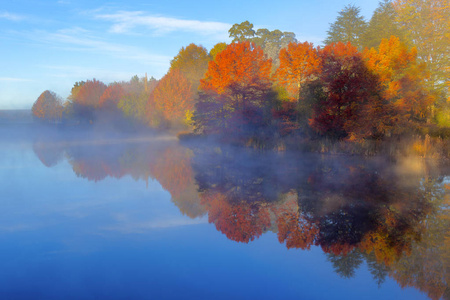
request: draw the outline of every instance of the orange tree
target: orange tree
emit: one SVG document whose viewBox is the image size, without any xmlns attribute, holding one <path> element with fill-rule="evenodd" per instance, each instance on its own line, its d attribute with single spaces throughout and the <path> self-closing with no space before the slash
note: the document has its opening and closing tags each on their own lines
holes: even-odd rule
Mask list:
<svg viewBox="0 0 450 300">
<path fill-rule="evenodd" d="M 173 69 L 168 72 L 158 83 L 153 91 L 150 95 L 147 103 L 146 110 L 147 122 L 154 127 L 162 125 L 162 122 L 168 122 L 172 125 L 182 125 L 194 107 L 194 94 L 192 90 L 192 85 L 179 69 Z"/>
<path fill-rule="evenodd" d="M 47 90 L 41 94 L 32 106 L 32 110 L 33 116 L 39 119 L 44 121 L 53 122 L 61 120 L 63 108 L 62 102 L 61 98 L 51 91 Z"/>
<path fill-rule="evenodd" d="M 270 120 L 269 111 L 270 101 L 269 97 L 272 85 L 271 78 L 271 60 L 265 57 L 262 49 L 247 41 L 230 44 L 216 56 L 215 60 L 210 61 L 204 78 L 200 82 L 200 89 L 202 93 L 196 106 L 196 113 L 194 118 L 196 131 L 207 133 L 220 133 L 229 132 L 242 133 L 249 130 L 254 132 Z"/>
<path fill-rule="evenodd" d="M 394 107 L 396 112 L 395 116 L 399 131 L 410 123 L 425 122 L 430 106 L 435 102 L 435 97 L 427 89 L 425 85 L 428 75 L 425 64 L 421 64 L 417 62 L 417 52 L 415 48 L 409 50 L 405 44 L 401 42 L 399 38 L 392 36 L 390 39 L 383 39 L 378 49 L 365 50 L 364 54 L 368 68 L 378 75 L 382 86 L 383 93 L 383 97 L 391 103 Z"/>
<path fill-rule="evenodd" d="M 289 43 L 287 47 L 280 50 L 279 57 L 280 64 L 276 73 L 276 77 L 281 85 L 286 88 L 292 98 L 298 101 L 300 96 L 301 85 L 312 77 L 316 73 L 320 70 L 321 64 L 317 49 L 313 47 L 312 43 L 305 42 L 303 43 Z"/>
</svg>

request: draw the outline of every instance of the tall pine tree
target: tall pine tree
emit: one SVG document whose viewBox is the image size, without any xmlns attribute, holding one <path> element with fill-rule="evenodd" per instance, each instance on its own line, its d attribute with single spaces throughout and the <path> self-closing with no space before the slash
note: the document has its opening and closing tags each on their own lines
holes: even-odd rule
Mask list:
<svg viewBox="0 0 450 300">
<path fill-rule="evenodd" d="M 363 16 L 360 15 L 360 8 L 353 5 L 348 5 L 341 11 L 340 11 L 336 21 L 331 24 L 330 28 L 327 32 L 328 36 L 324 43 L 328 45 L 332 43 L 340 42 L 347 43 L 349 42 L 356 47 L 361 50 L 362 48 L 361 42 L 361 38 L 366 30 L 367 24 Z"/>
<path fill-rule="evenodd" d="M 400 28 L 400 25 L 397 20 L 397 14 L 391 1 L 392 0 L 384 0 L 380 2 L 377 8 L 374 12 L 368 25 L 365 33 L 362 38 L 362 46 L 369 48 L 377 48 L 380 44 L 383 39 L 390 39 L 391 36 L 395 36 L 399 38 L 402 42 L 406 42 L 405 32 Z"/>
</svg>

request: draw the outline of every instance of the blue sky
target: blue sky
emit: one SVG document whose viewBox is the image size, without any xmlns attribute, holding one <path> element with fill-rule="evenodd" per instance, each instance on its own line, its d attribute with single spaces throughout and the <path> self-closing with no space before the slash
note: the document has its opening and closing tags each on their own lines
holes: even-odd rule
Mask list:
<svg viewBox="0 0 450 300">
<path fill-rule="evenodd" d="M 176 1 L 172 0 L 156 1 L 126 1 L 118 2 L 75 0 L 20 0 L 16 1 L 3 1 L 0 10 L 0 109 L 30 108 L 43 90 L 50 89 L 66 99 L 74 82 L 95 78 L 107 84 L 114 81 L 129 80 L 134 74 L 142 77 L 145 73 L 158 79 L 166 73 L 171 60 L 181 48 L 191 43 L 200 44 L 209 49 L 218 42 L 229 42 L 228 29 L 234 24 L 249 20 L 257 28 L 277 29 L 294 32 L 299 41 L 308 41 L 318 45 L 324 40 L 330 23 L 334 22 L 339 11 L 350 3 L 361 7 L 361 14 L 368 20 L 379 3 L 375 0 L 354 1 L 342 0 L 326 0 L 308 1 L 304 0 L 252 1 Z"/>
</svg>

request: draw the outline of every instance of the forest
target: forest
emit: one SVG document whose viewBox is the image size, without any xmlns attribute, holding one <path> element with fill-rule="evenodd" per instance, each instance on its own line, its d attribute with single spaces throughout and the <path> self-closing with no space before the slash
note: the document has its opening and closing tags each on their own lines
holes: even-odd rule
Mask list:
<svg viewBox="0 0 450 300">
<path fill-rule="evenodd" d="M 37 99 L 32 108 L 33 116 L 40 121 L 54 125 L 113 128 L 125 131 L 150 128 L 177 132 L 183 139 L 207 137 L 234 144 L 267 149 L 304 149 L 306 144 L 309 150 L 324 152 L 340 147 L 345 152 L 348 146 L 362 148 L 365 154 L 379 152 L 378 146 L 372 149 L 368 145 L 378 145 L 386 141 L 409 141 L 416 154 L 446 157 L 450 156 L 450 46 L 450 4 L 445 0 L 383 0 L 367 22 L 361 15 L 359 6 L 349 5 L 343 8 L 329 28 L 324 45 L 318 46 L 297 40 L 294 33 L 277 30 L 257 29 L 248 21 L 233 25 L 229 30 L 231 43 L 219 43 L 209 50 L 193 43 L 182 48 L 171 61 L 169 71 L 160 79 L 135 76 L 128 81 L 107 84 L 95 79 L 75 83 L 66 102 L 52 91 L 44 91 Z"/>
</svg>

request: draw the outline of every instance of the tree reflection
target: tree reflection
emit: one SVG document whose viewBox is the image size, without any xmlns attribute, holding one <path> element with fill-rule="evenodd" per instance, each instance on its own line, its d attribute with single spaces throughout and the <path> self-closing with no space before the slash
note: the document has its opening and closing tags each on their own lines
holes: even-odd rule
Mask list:
<svg viewBox="0 0 450 300">
<path fill-rule="evenodd" d="M 441 174 L 424 162 L 417 163 L 418 168 L 396 168 L 402 164 L 385 161 L 381 158 L 371 159 L 323 156 L 310 154 L 254 152 L 248 149 L 205 145 L 197 145 L 186 148 L 174 141 L 150 142 L 138 138 L 124 143 L 113 140 L 76 142 L 68 141 L 49 144 L 42 140 L 36 141 L 33 148 L 36 154 L 46 166 L 54 166 L 64 152 L 76 175 L 94 181 L 99 181 L 108 177 L 119 178 L 126 176 L 142 181 L 157 180 L 165 190 L 171 194 L 172 200 L 184 215 L 194 218 L 208 213 L 208 220 L 229 239 L 238 242 L 249 243 L 268 231 L 276 233 L 279 241 L 288 248 L 307 250 L 313 247 L 321 247 L 337 274 L 345 278 L 352 277 L 360 266 L 365 262 L 376 283 L 381 286 L 387 276 L 393 278 L 403 287 L 414 287 L 426 293 L 432 299 L 449 298 L 450 262 L 450 238 L 449 187 L 445 188 L 445 173 Z M 407 166 L 415 165 L 408 161 Z"/>
<path fill-rule="evenodd" d="M 413 286 L 425 292 L 433 299 L 438 299 L 448 292 L 449 272 L 449 201 L 443 188 L 443 177 L 432 170 L 423 162 L 417 170 L 394 169 L 392 165 L 401 165 L 378 159 L 371 160 L 354 158 L 306 155 L 255 153 L 249 154 L 248 150 L 218 147 L 209 149 L 199 147 L 194 149 L 195 156 L 193 162 L 196 179 L 200 188 L 201 201 L 209 215 L 209 222 L 214 223 L 217 229 L 234 241 L 250 242 L 268 230 L 276 232 L 281 243 L 285 243 L 287 248 L 309 249 L 313 246 L 320 246 L 338 274 L 345 278 L 354 276 L 356 270 L 365 261 L 376 284 L 381 285 L 387 276 L 394 278 L 402 287 Z"/>
<path fill-rule="evenodd" d="M 94 139 L 64 139 L 59 137 L 57 144 L 61 153 L 60 157 L 65 152 L 67 159 L 76 175 L 90 181 L 99 182 L 109 177 L 119 179 L 125 176 L 130 176 L 135 180 L 144 180 L 148 186 L 149 179 L 158 181 L 162 188 L 170 193 L 173 201 L 178 207 L 182 213 L 192 218 L 200 216 L 206 212 L 200 202 L 190 161 L 192 157 L 192 151 L 173 142 L 164 141 L 151 143 L 147 141 L 157 141 L 159 137 L 137 137 L 130 139 L 119 137 L 110 137 L 104 138 L 99 136 Z M 34 143 L 35 154 L 47 165 L 51 160 L 42 158 L 51 157 L 49 149 L 53 149 L 44 141 L 40 140 Z"/>
</svg>

